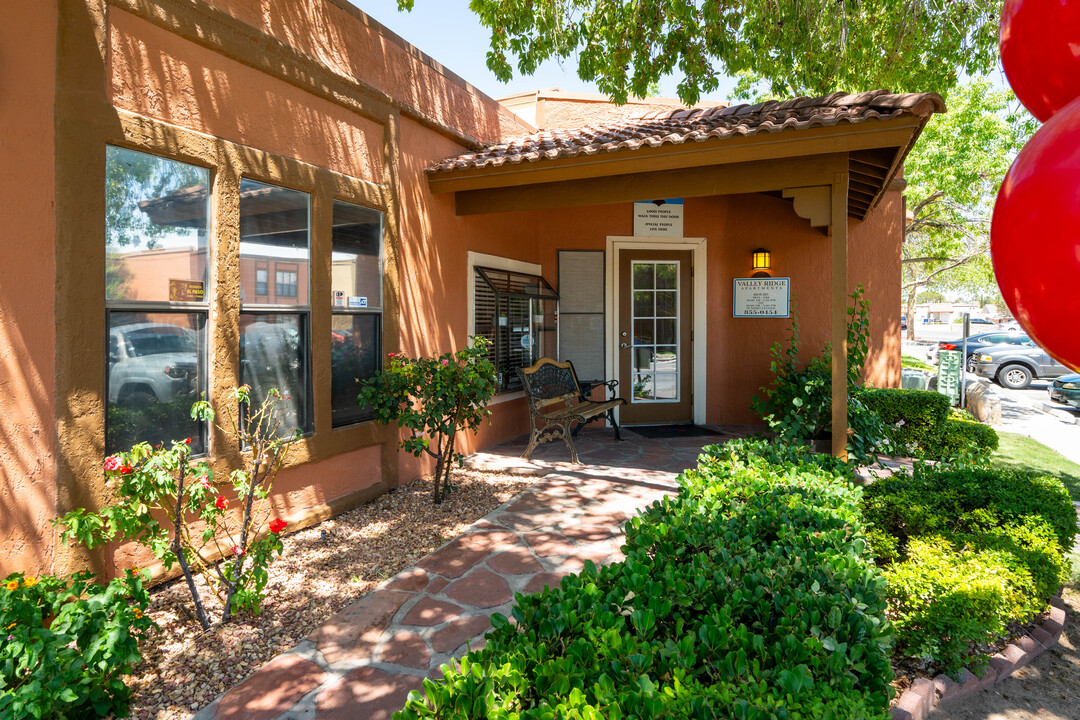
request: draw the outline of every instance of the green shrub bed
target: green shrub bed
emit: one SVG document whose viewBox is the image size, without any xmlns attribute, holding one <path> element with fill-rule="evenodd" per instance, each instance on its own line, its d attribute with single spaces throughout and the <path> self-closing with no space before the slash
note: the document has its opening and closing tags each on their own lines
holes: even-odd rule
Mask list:
<svg viewBox="0 0 1080 720">
<path fill-rule="evenodd" d="M 439 682 L 428 680 L 395 718 L 605 718 L 885 718 L 890 697 L 892 628 L 886 618 L 884 581 L 875 570 L 859 517 L 860 490 L 846 481 L 847 467 L 833 458 L 802 449 L 744 441 L 707 449 L 696 469 L 683 473 L 678 495 L 654 504 L 628 523 L 624 562 L 597 569 L 589 563 L 580 575 L 565 577 L 560 586 L 532 596 L 517 596 L 513 624 L 496 614 L 484 649 L 469 654 Z"/>
<path fill-rule="evenodd" d="M 887 583 L 890 614 L 896 628 L 898 653 L 925 659 L 951 675 L 966 666 L 979 672 L 988 661 L 988 644 L 1003 635 L 1011 622 L 1026 622 L 1045 610 L 1048 599 L 1069 576 L 1065 550 L 1071 548 L 1076 534 L 1076 512 L 1062 483 L 1052 476 L 990 469 L 917 466 L 914 473 L 876 481 L 865 492 L 861 503 L 868 536 Z"/>
<path fill-rule="evenodd" d="M 895 452 L 930 460 L 948 460 L 974 457 L 985 458 L 998 447 L 998 435 L 992 428 L 977 422 L 966 412 L 951 411 L 949 398 L 935 391 L 879 388 L 860 390 L 857 394 L 859 401 L 881 419 Z"/>
</svg>

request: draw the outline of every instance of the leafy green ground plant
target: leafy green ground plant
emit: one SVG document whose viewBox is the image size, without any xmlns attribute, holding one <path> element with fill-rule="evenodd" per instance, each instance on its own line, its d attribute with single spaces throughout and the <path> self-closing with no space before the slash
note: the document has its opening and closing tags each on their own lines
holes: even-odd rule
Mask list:
<svg viewBox="0 0 1080 720">
<path fill-rule="evenodd" d="M 149 601 L 141 575 L 130 571 L 106 585 L 95 584 L 90 573 L 79 573 L 66 578 L 53 576 L 32 577 L 19 572 L 7 576 L 0 585 L 0 716 L 13 719 L 32 718 L 39 720 L 119 716 L 127 713 L 131 692 L 123 681 L 141 657 L 137 646 L 153 623 L 146 612 Z"/>
<path fill-rule="evenodd" d="M 888 655 L 893 633 L 885 615 L 884 582 L 874 570 L 857 511 L 859 490 L 846 480 L 846 464 L 804 448 L 783 448 L 763 443 L 738 441 L 706 450 L 697 469 L 683 474 L 678 495 L 651 506 L 627 525 L 626 561 L 597 569 L 592 565 L 537 595 L 517 597 L 513 623 L 495 614 L 484 649 L 467 655 L 458 667 L 444 667 L 441 681 L 425 680 L 423 691 L 413 692 L 397 720 L 488 718 L 542 719 L 707 718 L 869 719 L 886 717 L 892 676 Z"/>
<path fill-rule="evenodd" d="M 978 671 L 989 661 L 983 647 L 1003 634 L 1010 623 L 1026 621 L 1044 610 L 1048 599 L 1070 575 L 1066 552 L 1073 545 L 1077 532 L 1075 510 L 1061 481 L 1047 475 L 985 468 L 916 465 L 915 472 L 878 480 L 866 489 L 860 508 L 868 526 L 867 535 L 887 582 L 889 606 L 897 631 L 897 648 L 903 654 L 925 659 L 951 674 L 965 667 Z"/>
<path fill-rule="evenodd" d="M 808 443 L 831 432 L 832 348 L 827 343 L 822 354 L 811 358 L 804 365 L 800 360 L 800 336 L 797 309 L 792 309 L 792 322 L 787 345 L 777 342 L 772 345 L 770 369 L 774 377 L 773 382 L 752 399 L 752 407 L 781 440 L 796 443 Z M 862 370 L 868 353 L 869 303 L 863 298 L 864 290 L 860 284 L 851 294 L 852 304 L 847 308 L 848 392 L 849 434 L 847 444 L 850 459 L 861 464 L 876 463 L 878 453 L 889 446 L 888 434 L 880 418 L 866 407 L 860 396 Z"/>
<path fill-rule="evenodd" d="M 236 612 L 258 613 L 268 579 L 267 566 L 283 550 L 280 535 L 286 527 L 284 520 L 273 518 L 267 498 L 291 444 L 299 437 L 299 431 L 282 435 L 282 422 L 274 410 L 285 398 L 273 388 L 258 407 L 251 406 L 248 385 L 232 392 L 240 411 L 225 410 L 225 423 L 218 426 L 247 450 L 246 466 L 231 472 L 226 484 L 215 480 L 214 472 L 205 460 L 191 461 L 190 439 L 153 447 L 145 443 L 105 459 L 104 470 L 118 502 L 94 513 L 82 507 L 58 519 L 64 541 L 78 541 L 92 548 L 115 539 L 134 540 L 149 548 L 168 571 L 178 564 L 193 600 L 196 618 L 205 630 L 211 623 L 194 577 L 200 573 L 223 607 L 220 622 L 228 622 Z M 192 407 L 193 418 L 212 421 L 215 415 L 207 402 L 201 400 Z M 238 500 L 240 514 L 227 510 L 231 502 L 227 493 Z"/>
<path fill-rule="evenodd" d="M 468 430 L 474 431 L 491 412 L 485 408 L 497 389 L 497 376 L 494 366 L 486 357 L 489 340 L 480 336 L 470 337 L 471 346 L 436 358 L 408 358 L 396 353 L 390 353 L 386 368 L 367 383 L 358 396 L 358 403 L 371 407 L 378 422 L 386 424 L 394 422 L 411 433 L 399 445 L 417 457 L 426 454 L 436 459 L 433 497 L 436 504 L 441 503 L 454 464 L 461 464 L 464 457 L 457 444 L 458 433 Z"/>
</svg>

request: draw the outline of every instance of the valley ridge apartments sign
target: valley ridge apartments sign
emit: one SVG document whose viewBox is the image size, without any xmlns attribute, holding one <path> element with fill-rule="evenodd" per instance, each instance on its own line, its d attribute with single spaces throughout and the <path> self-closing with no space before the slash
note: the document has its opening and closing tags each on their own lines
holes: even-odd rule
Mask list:
<svg viewBox="0 0 1080 720">
<path fill-rule="evenodd" d="M 734 278 L 733 318 L 754 317 L 788 318 L 790 314 L 790 278 L 779 278 L 764 277 L 760 278 Z"/>
</svg>

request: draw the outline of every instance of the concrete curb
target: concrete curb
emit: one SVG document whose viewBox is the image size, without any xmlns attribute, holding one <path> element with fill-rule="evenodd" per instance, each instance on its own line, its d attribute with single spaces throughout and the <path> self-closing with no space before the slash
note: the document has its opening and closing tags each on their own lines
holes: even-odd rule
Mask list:
<svg viewBox="0 0 1080 720">
<path fill-rule="evenodd" d="M 939 705 L 949 705 L 984 689 L 988 689 L 1008 678 L 1012 672 L 1028 664 L 1036 657 L 1057 643 L 1063 631 L 1065 619 L 1064 600 L 1058 595 L 1050 599 L 1049 616 L 1044 622 L 991 657 L 985 674 L 980 677 L 963 668 L 958 682 L 943 674 L 937 676 L 931 681 L 925 678 L 918 678 L 899 698 L 890 711 L 891 720 L 923 720 Z"/>
</svg>

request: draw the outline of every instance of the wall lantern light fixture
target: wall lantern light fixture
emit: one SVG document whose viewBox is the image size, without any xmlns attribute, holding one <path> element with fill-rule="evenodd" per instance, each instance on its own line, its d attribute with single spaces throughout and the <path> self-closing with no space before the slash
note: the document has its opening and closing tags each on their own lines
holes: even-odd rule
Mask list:
<svg viewBox="0 0 1080 720">
<path fill-rule="evenodd" d="M 752 252 L 754 277 L 767 277 L 771 268 L 771 254 L 767 249 L 761 248 L 757 248 Z"/>
</svg>

